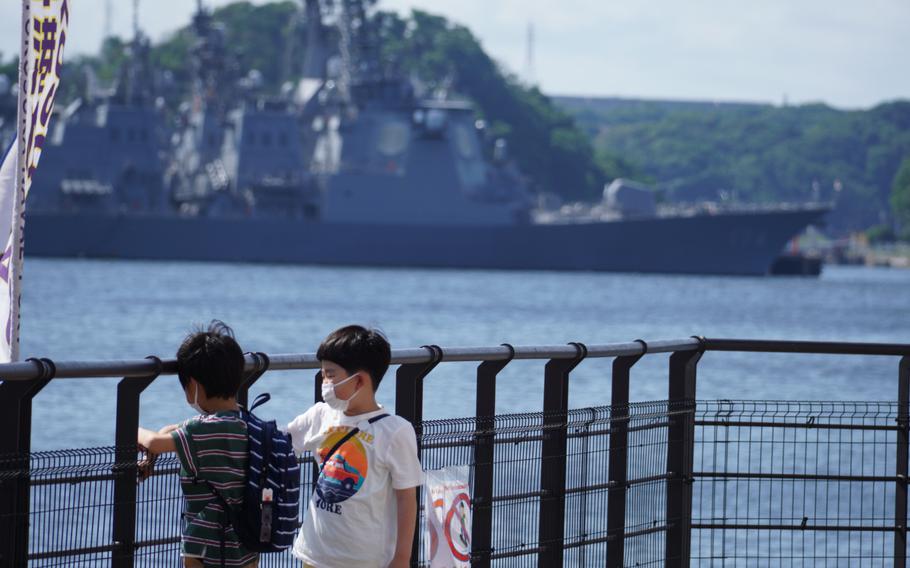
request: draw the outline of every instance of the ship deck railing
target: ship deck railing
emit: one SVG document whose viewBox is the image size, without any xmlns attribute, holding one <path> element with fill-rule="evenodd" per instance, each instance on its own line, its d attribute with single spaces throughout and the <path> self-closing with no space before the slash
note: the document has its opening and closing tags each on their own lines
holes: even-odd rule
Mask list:
<svg viewBox="0 0 910 568">
<path fill-rule="evenodd" d="M 422 464 L 427 470 L 456 465 L 469 466 L 472 504 L 470 564 L 478 566 L 875 566 L 905 568 L 907 553 L 907 499 L 910 444 L 910 345 L 894 344 L 717 339 L 694 337 L 677 340 L 586 345 L 445 348 L 434 345 L 393 351 L 396 413 L 412 422 L 417 433 Z M 176 373 L 176 360 L 151 357 L 141 360 L 57 362 L 44 357 L 0 366 L 0 566 L 174 566 L 179 562 L 181 497 L 176 457 L 162 456 L 151 479 L 137 486 L 137 432 L 141 394 L 157 377 Z M 699 400 L 695 382 L 700 359 L 716 351 L 891 358 L 896 360 L 893 396 L 878 402 L 844 401 Z M 30 452 L 32 399 L 53 380 L 117 377 L 115 441 L 108 447 Z M 423 390 L 432 388 L 435 368 L 454 363 L 475 364 L 476 413 L 466 418 L 424 420 Z M 519 359 L 543 362 L 543 406 L 535 413 L 497 413 L 497 376 Z M 572 374 L 577 365 L 597 359 L 610 363 L 609 404 L 576 408 L 568 406 Z M 244 404 L 251 385 L 266 373 L 320 368 L 315 354 L 247 354 L 248 380 L 239 397 Z M 666 357 L 666 400 L 630 401 L 630 380 L 640 359 Z M 414 544 L 413 564 L 428 566 L 422 506 Z M 316 469 L 311 455 L 302 456 L 302 484 L 307 498 Z M 296 566 L 290 553 L 263 555 L 261 566 Z M 314 398 L 319 398 L 319 373 L 312 381 Z M 796 364 L 791 381 L 800 376 Z"/>
</svg>

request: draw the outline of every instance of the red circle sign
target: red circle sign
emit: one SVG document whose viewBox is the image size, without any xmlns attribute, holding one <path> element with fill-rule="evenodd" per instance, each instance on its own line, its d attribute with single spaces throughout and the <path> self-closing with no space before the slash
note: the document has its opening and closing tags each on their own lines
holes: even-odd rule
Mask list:
<svg viewBox="0 0 910 568">
<path fill-rule="evenodd" d="M 470 561 L 471 530 L 470 507 L 470 497 L 465 493 L 460 493 L 455 497 L 449 510 L 446 515 L 444 526 L 444 532 L 453 556 L 460 561 Z M 456 536 L 453 539 L 453 528 Z"/>
</svg>

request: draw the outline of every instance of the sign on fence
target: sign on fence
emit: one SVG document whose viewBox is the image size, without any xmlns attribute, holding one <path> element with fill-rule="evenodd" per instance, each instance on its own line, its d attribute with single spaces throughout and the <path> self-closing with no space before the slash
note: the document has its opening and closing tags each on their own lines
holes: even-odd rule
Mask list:
<svg viewBox="0 0 910 568">
<path fill-rule="evenodd" d="M 430 568 L 468 568 L 470 564 L 471 538 L 471 505 L 469 480 L 470 474 L 468 466 L 454 466 L 438 470 L 430 470 L 426 471 L 425 494 L 426 524 L 427 536 L 424 540 Z"/>
</svg>

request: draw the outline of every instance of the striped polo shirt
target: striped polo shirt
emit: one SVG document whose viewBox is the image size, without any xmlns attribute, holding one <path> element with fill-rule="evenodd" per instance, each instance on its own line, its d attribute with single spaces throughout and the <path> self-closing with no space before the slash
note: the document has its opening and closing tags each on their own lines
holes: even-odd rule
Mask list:
<svg viewBox="0 0 910 568">
<path fill-rule="evenodd" d="M 228 524 L 225 541 L 225 566 L 243 566 L 257 559 L 257 554 L 248 551 L 239 542 L 219 501 L 211 491 L 206 481 L 216 488 L 224 500 L 233 507 L 241 505 L 245 488 L 248 445 L 246 425 L 237 411 L 226 411 L 208 415 L 200 415 L 185 422 L 172 433 L 180 463 L 180 480 L 185 499 L 184 519 L 182 535 L 182 552 L 184 556 L 201 558 L 205 566 L 221 566 L 221 544 L 222 522 Z"/>
</svg>

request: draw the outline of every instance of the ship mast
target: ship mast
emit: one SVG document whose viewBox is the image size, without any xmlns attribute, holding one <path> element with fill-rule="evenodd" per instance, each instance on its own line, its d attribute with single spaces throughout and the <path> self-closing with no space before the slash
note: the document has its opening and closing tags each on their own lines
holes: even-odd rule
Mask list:
<svg viewBox="0 0 910 568">
<path fill-rule="evenodd" d="M 133 41 L 136 41 L 139 37 L 140 33 L 139 28 L 138 18 L 139 6 L 139 0 L 133 0 L 133 16 L 132 20 L 133 34 Z"/>
<path fill-rule="evenodd" d="M 528 86 L 532 87 L 536 85 L 536 78 L 534 57 L 535 39 L 534 28 L 533 23 L 529 22 L 527 30 L 526 41 L 525 68 L 525 80 Z"/>
<path fill-rule="evenodd" d="M 377 0 L 340 0 L 335 14 L 334 23 L 339 35 L 338 48 L 341 63 L 337 80 L 339 93 L 346 104 L 352 102 L 352 87 L 378 82 L 380 68 L 377 41 L 369 13 Z"/>
<path fill-rule="evenodd" d="M 139 25 L 139 0 L 132 0 L 132 26 L 133 30 L 132 37 L 127 47 L 127 57 L 120 68 L 114 95 L 114 99 L 119 103 L 130 106 L 141 106 L 150 104 L 157 91 L 155 84 L 155 75 L 150 60 L 150 43 L 148 39 L 142 32 Z"/>
<path fill-rule="evenodd" d="M 322 22 L 322 13 L 319 0 L 304 0 L 305 6 L 303 14 L 306 43 L 303 63 L 302 76 L 307 79 L 315 79 L 324 80 L 326 72 L 327 49 L 326 42 L 326 32 Z"/>
<path fill-rule="evenodd" d="M 197 0 L 197 10 L 193 17 L 193 27 L 196 39 L 191 51 L 191 62 L 194 80 L 193 87 L 193 104 L 199 111 L 203 106 L 220 114 L 224 113 L 233 97 L 234 80 L 229 75 L 229 60 L 223 28 L 213 22 L 212 16 L 206 9 L 202 0 Z"/>
</svg>

